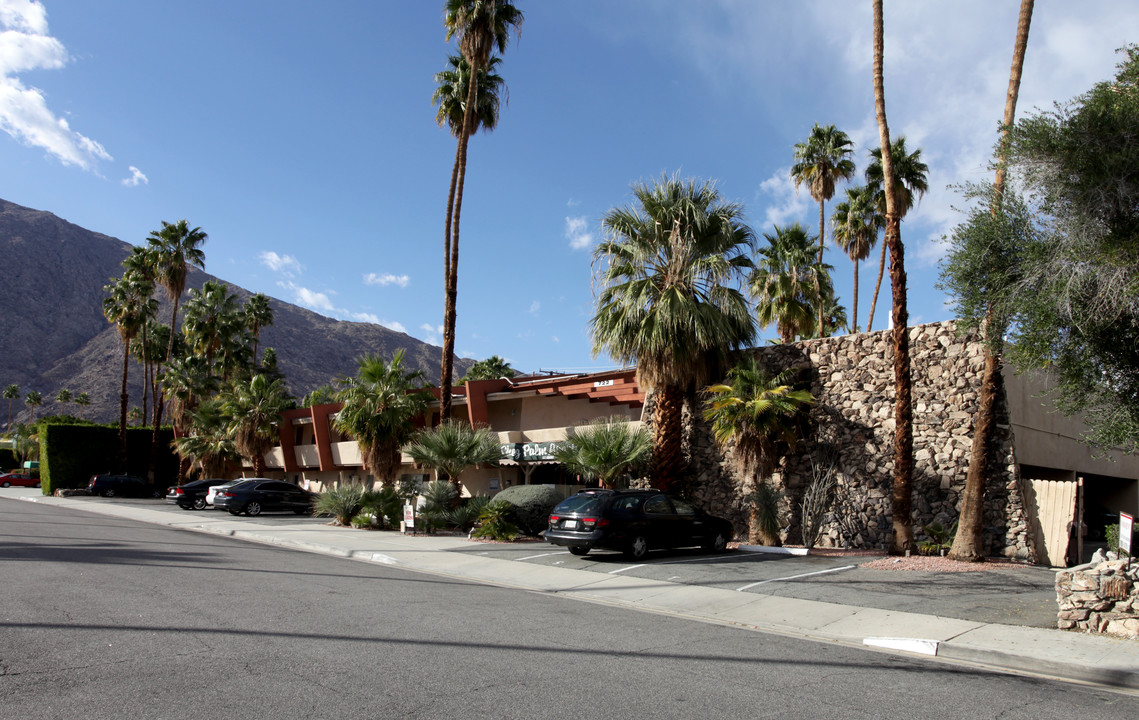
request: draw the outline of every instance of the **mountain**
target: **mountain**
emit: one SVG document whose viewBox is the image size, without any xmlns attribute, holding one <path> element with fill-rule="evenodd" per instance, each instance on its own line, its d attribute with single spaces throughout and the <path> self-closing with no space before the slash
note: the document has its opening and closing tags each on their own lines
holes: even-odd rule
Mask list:
<svg viewBox="0 0 1139 720">
<path fill-rule="evenodd" d="M 0 388 L 16 383 L 22 392 L 12 405 L 13 422 L 30 416 L 23 400 L 29 390 L 38 390 L 45 398 L 36 416 L 59 412 L 56 393 L 61 388 L 88 393 L 92 404 L 85 409 L 69 406 L 69 413 L 100 421 L 117 421 L 123 354 L 118 332 L 102 315 L 103 286 L 123 274 L 121 263 L 133 246 L 118 239 L 79 227 L 54 215 L 0 200 L 0 371 Z M 274 347 L 278 354 L 278 364 L 292 393 L 298 397 L 340 376 L 355 374 L 357 357 L 369 351 L 389 358 L 397 349 L 404 349 L 406 366 L 424 371 L 429 379 L 438 378 L 441 348 L 375 324 L 338 321 L 273 298 L 274 325 L 261 330 L 259 349 Z M 130 406 L 141 405 L 142 370 L 133 361 L 129 374 Z M 193 268 L 187 282 L 187 291 L 219 278 Z M 155 295 L 163 300 L 158 318 L 168 321 L 172 309 L 161 288 Z M 456 378 L 472 366 L 473 360 L 456 358 Z M 252 293 L 228 284 L 243 303 Z M 0 403 L 0 422 L 7 422 L 7 403 Z"/>
</svg>

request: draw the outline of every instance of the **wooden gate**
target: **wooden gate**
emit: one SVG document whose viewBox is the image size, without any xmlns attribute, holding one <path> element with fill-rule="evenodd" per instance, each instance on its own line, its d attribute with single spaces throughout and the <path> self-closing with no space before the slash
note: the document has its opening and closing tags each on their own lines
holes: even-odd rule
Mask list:
<svg viewBox="0 0 1139 720">
<path fill-rule="evenodd" d="M 1024 484 L 1026 491 L 1026 504 L 1033 531 L 1037 540 L 1037 548 L 1044 548 L 1044 557 L 1038 557 L 1038 562 L 1055 567 L 1066 567 L 1071 523 L 1075 520 L 1078 483 L 1074 480 L 1050 480 L 1030 479 Z"/>
</svg>

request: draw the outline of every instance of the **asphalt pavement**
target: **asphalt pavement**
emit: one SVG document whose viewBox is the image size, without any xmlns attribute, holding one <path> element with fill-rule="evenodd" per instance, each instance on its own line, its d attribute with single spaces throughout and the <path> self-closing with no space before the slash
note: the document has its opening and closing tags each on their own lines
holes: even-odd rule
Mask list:
<svg viewBox="0 0 1139 720">
<path fill-rule="evenodd" d="M 1045 568 L 1015 566 L 982 572 L 945 573 L 893 572 L 858 567 L 869 558 L 804 556 L 736 551 L 719 556 L 691 552 L 657 553 L 634 565 L 617 553 L 594 553 L 580 559 L 546 543 L 494 544 L 473 542 L 461 536 L 416 536 L 333 527 L 324 519 L 289 516 L 235 517 L 216 511 L 186 512 L 151 501 L 43 497 L 36 489 L 10 488 L 0 491 L 0 498 L 19 499 L 282 547 L 622 607 L 827 642 L 1113 687 L 1139 691 L 1139 642 L 1055 629 L 1054 573 Z"/>
</svg>

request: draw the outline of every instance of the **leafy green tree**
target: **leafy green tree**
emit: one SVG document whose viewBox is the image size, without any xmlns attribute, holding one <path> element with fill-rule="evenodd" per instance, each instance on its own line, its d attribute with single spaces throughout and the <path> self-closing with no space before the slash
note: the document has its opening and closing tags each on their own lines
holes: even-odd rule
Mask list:
<svg viewBox="0 0 1139 720">
<path fill-rule="evenodd" d="M 831 266 L 817 261 L 814 249 L 814 239 L 802 225 L 795 223 L 763 235 L 768 245 L 759 249 L 756 264 L 748 279 L 750 292 L 756 303 L 756 312 L 759 325 L 765 327 L 774 324 L 783 343 L 793 342 L 798 339 L 819 336 L 817 323 L 821 314 L 830 309 L 829 301 L 834 299 L 833 285 L 830 275 Z"/>
<path fill-rule="evenodd" d="M 490 358 L 476 362 L 460 380 L 462 382 L 516 377 L 517 372 L 505 359 L 493 354 Z"/>
<path fill-rule="evenodd" d="M 460 476 L 468 468 L 480 465 L 496 465 L 501 458 L 501 446 L 497 434 L 485 427 L 474 427 L 462 422 L 447 420 L 434 427 L 418 430 L 403 448 L 403 452 L 411 456 L 416 464 L 435 471 L 439 480 L 449 481 L 457 491 L 461 490 Z"/>
<path fill-rule="evenodd" d="M 832 216 L 833 232 L 837 243 L 852 261 L 854 269 L 853 282 L 853 294 L 851 331 L 858 333 L 859 263 L 867 259 L 878 237 L 878 233 L 884 226 L 884 217 L 879 211 L 872 189 L 868 185 L 846 189 L 846 200 L 835 205 Z"/>
<path fill-rule="evenodd" d="M 20 396 L 20 388 L 18 384 L 8 384 L 3 391 L 3 397 L 9 401 L 9 407 L 8 420 L 5 428 L 10 431 L 12 427 L 12 404 L 14 400 Z"/>
<path fill-rule="evenodd" d="M 569 429 L 565 440 L 559 443 L 553 452 L 554 458 L 572 472 L 579 474 L 588 480 L 597 480 L 603 487 L 618 488 L 631 471 L 648 460 L 652 450 L 652 438 L 645 427 L 631 425 L 627 418 L 618 415 L 600 419 Z"/>
<path fill-rule="evenodd" d="M 903 135 L 891 142 L 891 155 L 893 175 L 896 179 L 894 185 L 895 208 L 899 224 L 921 198 L 928 189 L 928 167 L 921 159 L 921 148 L 909 152 Z M 881 146 L 870 151 L 871 161 L 864 172 L 867 186 L 873 191 L 879 212 L 882 217 L 882 228 L 886 228 L 886 194 L 884 188 Z M 880 287 L 886 264 L 887 242 L 881 244 L 880 264 L 867 322 L 867 332 L 871 332 Z"/>
<path fill-rule="evenodd" d="M 703 383 L 726 353 L 755 340 L 755 323 L 745 296 L 736 285 L 752 264 L 748 256 L 755 235 L 743 221 L 742 206 L 724 202 L 712 183 L 663 177 L 651 184 L 634 183 L 635 205 L 609 210 L 602 222 L 608 237 L 593 250 L 600 289 L 591 323 L 594 355 L 606 352 L 619 363 L 636 363 L 639 385 L 654 392 L 652 479 L 654 486 L 668 490 L 684 475 L 682 412 L 685 397 Z"/>
<path fill-rule="evenodd" d="M 1048 231 L 1045 244 L 1026 258 L 1017 290 L 1018 313 L 1008 357 L 1019 370 L 1046 368 L 1055 382 L 1052 399 L 1064 413 L 1082 413 L 1090 429 L 1086 440 L 1101 448 L 1118 448 L 1132 453 L 1139 449 L 1139 298 L 1139 126 L 1139 45 L 1123 47 L 1115 78 L 1097 83 L 1087 92 L 1047 112 L 1037 112 L 1018 121 L 1010 136 L 1010 168 L 1022 176 L 1028 193 Z"/>
<path fill-rule="evenodd" d="M 359 447 L 364 467 L 385 485 L 393 484 L 401 464 L 400 448 L 409 440 L 414 431 L 413 421 L 426 412 L 431 395 L 422 389 L 424 377 L 422 371 L 411 371 L 404 367 L 404 351 L 398 350 L 388 363 L 379 355 L 367 354 L 357 359 L 358 370 L 355 377 L 342 380 L 336 400 L 343 405 L 333 423 L 335 429 L 355 439 Z"/>
<path fill-rule="evenodd" d="M 265 472 L 264 454 L 274 447 L 278 435 L 276 425 L 289 400 L 284 384 L 280 380 L 271 382 L 263 375 L 253 375 L 251 380 L 230 383 L 222 396 L 222 412 L 229 418 L 228 429 L 234 440 L 235 447 L 242 456 L 251 461 L 255 477 L 263 477 Z"/>
<path fill-rule="evenodd" d="M 245 328 L 252 338 L 252 363 L 255 368 L 258 362 L 258 349 L 260 330 L 274 323 L 274 313 L 268 296 L 262 293 L 257 293 L 250 297 L 243 309 L 245 324 Z"/>
<path fill-rule="evenodd" d="M 469 138 L 479 129 L 487 103 L 480 102 L 481 82 L 485 71 L 494 70 L 490 63 L 493 52 L 504 53 L 512 31 L 519 32 L 524 16 L 509 0 L 446 0 L 444 7 L 444 23 L 447 41 L 457 38 L 460 51 L 469 68 L 468 78 L 474 78 L 476 82 L 468 82 L 466 100 L 463 106 L 463 121 L 459 128 L 456 159 L 452 173 L 445 226 L 445 251 L 444 255 L 445 297 L 443 344 L 440 387 L 444 390 L 441 396 L 441 417 L 446 419 L 450 416 L 455 332 L 459 232 Z M 486 92 L 497 95 L 497 88 L 492 90 L 488 82 Z M 462 66 L 453 66 L 460 77 Z M 496 99 L 493 103 L 496 116 L 498 104 Z M 453 110 L 448 110 L 447 118 L 454 116 Z"/>
<path fill-rule="evenodd" d="M 127 388 L 130 354 L 130 343 L 140 330 L 145 320 L 155 310 L 155 303 L 152 297 L 153 287 L 143 276 L 136 272 L 128 270 L 122 276 L 103 288 L 107 295 L 103 301 L 103 312 L 108 321 L 115 324 L 123 345 L 123 364 L 120 399 L 119 462 L 120 469 L 126 466 L 126 431 L 128 416 L 129 395 Z"/>
<path fill-rule="evenodd" d="M 732 456 L 742 472 L 752 476 L 760 500 L 765 491 L 760 489 L 775 469 L 782 454 L 793 448 L 803 431 L 809 407 L 815 400 L 809 392 L 793 385 L 791 371 L 785 371 L 773 377 L 767 374 L 752 356 L 747 356 L 728 372 L 725 382 L 707 387 L 704 417 L 711 425 L 713 435 L 722 448 L 732 448 Z M 770 503 L 756 502 L 753 506 L 752 541 L 766 545 L 779 544 L 779 536 L 770 532 L 770 523 L 762 522 L 764 511 L 769 510 Z"/>
</svg>

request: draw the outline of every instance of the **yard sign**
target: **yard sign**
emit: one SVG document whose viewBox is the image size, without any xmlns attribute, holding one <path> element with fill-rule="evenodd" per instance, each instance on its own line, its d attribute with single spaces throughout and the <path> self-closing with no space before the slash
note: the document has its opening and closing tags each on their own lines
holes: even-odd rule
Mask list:
<svg viewBox="0 0 1139 720">
<path fill-rule="evenodd" d="M 1120 549 L 1127 552 L 1130 557 L 1131 554 L 1131 541 L 1133 530 L 1133 517 L 1126 513 L 1120 512 L 1120 528 L 1119 541 Z"/>
</svg>

